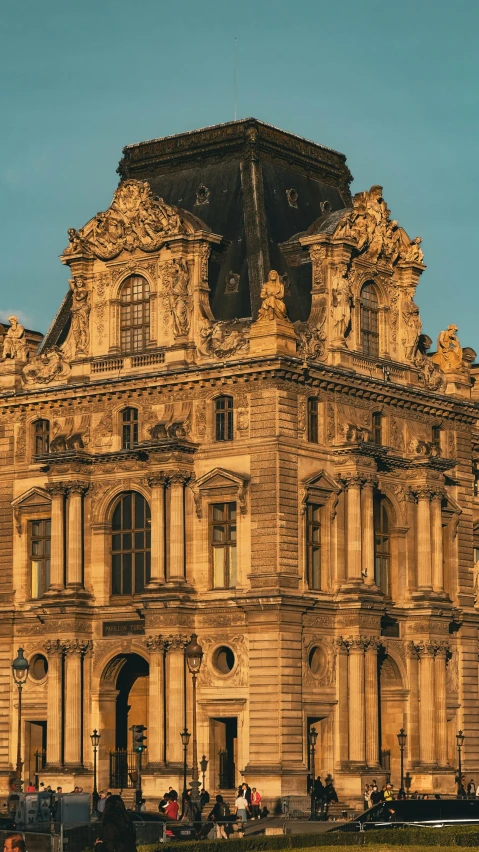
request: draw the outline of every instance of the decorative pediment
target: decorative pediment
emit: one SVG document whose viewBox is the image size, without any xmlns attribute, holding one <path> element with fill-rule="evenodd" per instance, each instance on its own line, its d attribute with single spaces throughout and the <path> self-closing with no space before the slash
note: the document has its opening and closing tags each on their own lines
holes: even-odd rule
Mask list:
<svg viewBox="0 0 479 852">
<path fill-rule="evenodd" d="M 43 511 L 50 511 L 51 505 L 51 499 L 47 492 L 43 489 L 37 487 L 33 487 L 19 497 L 12 501 L 11 505 L 13 510 L 17 532 L 21 534 L 21 519 L 23 514 L 37 513 Z"/>
<path fill-rule="evenodd" d="M 82 230 L 68 229 L 69 243 L 63 254 L 66 259 L 72 256 L 93 256 L 105 260 L 111 260 L 125 250 L 130 252 L 139 249 L 148 252 L 156 251 L 169 238 L 173 236 L 189 234 L 197 230 L 210 230 L 201 221 L 191 214 L 165 203 L 161 198 L 154 196 L 148 183 L 143 181 L 127 180 L 120 184 L 115 192 L 112 203 L 106 212 L 99 212 Z"/>
<path fill-rule="evenodd" d="M 195 501 L 197 516 L 201 519 L 203 512 L 203 499 L 209 499 L 213 498 L 223 500 L 233 499 L 238 501 L 241 513 L 246 515 L 247 509 L 247 503 L 246 498 L 249 481 L 249 477 L 220 468 L 215 468 L 194 481 L 191 486 Z"/>
<path fill-rule="evenodd" d="M 353 208 L 344 214 L 335 227 L 333 236 L 347 238 L 353 240 L 360 254 L 373 265 L 380 259 L 394 265 L 398 263 L 418 265 L 423 268 L 423 253 L 420 247 L 421 238 L 417 237 L 411 240 L 404 229 L 398 226 L 397 221 L 390 219 L 390 212 L 382 196 L 382 187 L 375 185 L 370 190 L 355 194 L 353 201 Z"/>
<path fill-rule="evenodd" d="M 301 513 L 304 514 L 308 502 L 312 502 L 324 506 L 329 499 L 334 495 L 335 499 L 332 509 L 332 513 L 334 513 L 337 503 L 338 496 L 341 490 L 338 484 L 325 470 L 321 470 L 320 472 L 304 480 L 302 484 L 301 509 Z"/>
</svg>

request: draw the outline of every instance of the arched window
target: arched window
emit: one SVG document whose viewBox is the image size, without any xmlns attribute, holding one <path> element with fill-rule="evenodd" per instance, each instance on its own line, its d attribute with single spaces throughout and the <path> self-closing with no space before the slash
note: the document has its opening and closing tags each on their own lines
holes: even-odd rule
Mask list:
<svg viewBox="0 0 479 852">
<path fill-rule="evenodd" d="M 40 419 L 35 421 L 33 425 L 34 429 L 34 455 L 40 455 L 49 453 L 50 441 L 50 424 L 48 420 L 44 419 Z"/>
<path fill-rule="evenodd" d="M 220 396 L 215 401 L 215 429 L 216 441 L 228 441 L 233 440 L 233 401 L 232 397 L 226 396 Z"/>
<path fill-rule="evenodd" d="M 318 400 L 315 396 L 308 398 L 308 442 L 318 443 Z"/>
<path fill-rule="evenodd" d="M 135 352 L 142 351 L 149 342 L 150 314 L 149 300 L 150 294 L 148 282 L 143 277 L 135 275 L 126 279 L 122 286 L 120 296 L 120 328 L 121 352 Z"/>
<path fill-rule="evenodd" d="M 363 353 L 375 356 L 379 354 L 379 306 L 376 288 L 373 283 L 369 282 L 364 285 L 361 291 L 360 298 L 360 325 L 361 347 Z"/>
<path fill-rule="evenodd" d="M 384 499 L 378 494 L 374 500 L 374 522 L 375 544 L 375 584 L 386 594 L 388 594 L 389 588 L 390 548 L 390 533 L 389 516 Z"/>
<path fill-rule="evenodd" d="M 131 595 L 143 592 L 150 579 L 150 557 L 151 541 L 150 518 L 150 507 L 142 495 L 136 492 L 131 491 L 122 494 L 113 512 L 112 525 L 112 595 Z"/>
<path fill-rule="evenodd" d="M 382 446 L 382 415 L 379 411 L 372 414 L 372 442 L 377 446 Z"/>
<path fill-rule="evenodd" d="M 122 411 L 122 449 L 130 449 L 138 443 L 138 411 L 136 408 L 128 407 Z"/>
</svg>

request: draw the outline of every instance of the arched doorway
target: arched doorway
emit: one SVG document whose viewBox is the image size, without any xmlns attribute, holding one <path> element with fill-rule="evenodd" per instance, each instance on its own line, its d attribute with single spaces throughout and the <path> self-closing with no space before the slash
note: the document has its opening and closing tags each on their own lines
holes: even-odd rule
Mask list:
<svg viewBox="0 0 479 852">
<path fill-rule="evenodd" d="M 102 742 L 102 751 L 105 755 L 102 776 L 107 775 L 109 785 L 113 787 L 134 787 L 136 783 L 135 774 L 138 770 L 137 758 L 132 751 L 132 733 L 131 729 L 133 725 L 148 725 L 148 688 L 149 666 L 147 661 L 137 653 L 118 654 L 106 665 L 101 679 L 100 694 L 100 711 Z M 143 755 L 143 764 L 147 761 Z"/>
<path fill-rule="evenodd" d="M 379 724 L 380 758 L 381 764 L 386 773 L 390 775 L 397 787 L 399 782 L 400 772 L 400 756 L 397 735 L 401 728 L 405 726 L 405 706 L 406 694 L 404 689 L 402 676 L 397 662 L 388 653 L 379 654 L 378 662 L 379 666 Z"/>
</svg>

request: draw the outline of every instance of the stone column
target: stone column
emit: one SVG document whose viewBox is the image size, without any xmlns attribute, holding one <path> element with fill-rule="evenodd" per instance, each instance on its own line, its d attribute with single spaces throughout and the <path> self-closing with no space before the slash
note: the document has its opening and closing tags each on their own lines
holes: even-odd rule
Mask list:
<svg viewBox="0 0 479 852">
<path fill-rule="evenodd" d="M 419 761 L 420 724 L 419 703 L 419 660 L 420 648 L 415 642 L 411 641 L 406 644 L 407 656 L 407 668 L 409 685 L 410 689 L 409 694 L 409 705 L 406 749 L 409 762 L 414 765 Z"/>
<path fill-rule="evenodd" d="M 87 647 L 87 643 L 76 640 L 64 642 L 65 654 L 65 729 L 64 762 L 70 767 L 79 767 L 82 763 L 82 744 L 81 740 L 82 722 L 82 657 Z"/>
<path fill-rule="evenodd" d="M 348 706 L 349 714 L 349 761 L 356 763 L 365 764 L 366 760 L 365 741 L 365 642 L 364 637 L 356 637 L 350 641 L 348 664 L 349 698 Z"/>
<path fill-rule="evenodd" d="M 160 473 L 148 478 L 148 483 L 151 488 L 151 576 L 147 588 L 148 589 L 154 590 L 164 583 L 165 579 L 165 488 L 166 478 L 164 474 Z"/>
<path fill-rule="evenodd" d="M 430 503 L 430 492 L 426 489 L 422 489 L 417 492 L 417 551 L 418 567 L 417 571 L 418 579 L 418 589 L 424 591 L 432 591 L 431 546 L 431 526 Z"/>
<path fill-rule="evenodd" d="M 68 548 L 67 571 L 67 587 L 83 587 L 83 496 L 89 486 L 81 482 L 73 482 L 68 485 L 69 498 L 68 496 Z"/>
<path fill-rule="evenodd" d="M 47 712 L 47 766 L 53 768 L 59 768 L 62 764 L 62 749 L 63 739 L 62 735 L 63 725 L 62 704 L 63 682 L 63 655 L 64 651 L 63 644 L 60 640 L 48 640 L 44 646 L 48 659 L 48 689 Z"/>
<path fill-rule="evenodd" d="M 440 643 L 437 647 L 435 662 L 435 699 L 434 703 L 436 711 L 436 757 L 437 763 L 441 766 L 446 766 L 447 762 L 447 706 L 446 683 L 446 662 L 449 651 L 447 643 Z"/>
<path fill-rule="evenodd" d="M 148 686 L 149 690 L 148 701 L 149 714 L 148 723 L 148 772 L 164 766 L 165 760 L 165 738 L 164 734 L 165 716 L 164 665 L 166 642 L 161 636 L 147 638 L 145 644 L 150 653 L 149 662 L 149 679 Z"/>
<path fill-rule="evenodd" d="M 166 661 L 167 739 L 167 763 L 182 765 L 183 759 L 183 749 L 180 735 L 184 727 L 185 709 L 184 670 L 185 661 L 184 656 L 184 649 L 187 643 L 186 637 L 178 636 L 169 637 Z"/>
<path fill-rule="evenodd" d="M 420 646 L 420 702 L 419 706 L 420 718 L 420 759 L 422 764 L 434 764 L 436 755 L 435 738 L 437 712 L 434 701 L 435 691 L 435 648 L 433 644 L 429 643 Z"/>
<path fill-rule="evenodd" d="M 365 655 L 365 712 L 366 734 L 366 762 L 368 766 L 377 767 L 379 762 L 379 704 L 378 681 L 378 649 L 381 641 L 375 637 L 371 637 Z"/>
<path fill-rule="evenodd" d="M 352 476 L 347 478 L 346 482 L 347 488 L 347 540 L 346 544 L 347 560 L 347 581 L 360 584 L 362 580 L 361 547 L 361 540 L 362 536 L 361 527 L 361 479 L 357 476 Z"/>
<path fill-rule="evenodd" d="M 443 496 L 442 492 L 437 492 L 432 494 L 431 507 L 431 545 L 432 567 L 432 585 L 435 592 L 442 594 L 444 590 L 443 542 L 442 531 L 442 500 Z"/>
<path fill-rule="evenodd" d="M 54 594 L 64 590 L 64 572 L 65 554 L 64 541 L 65 537 L 64 522 L 64 503 L 67 490 L 62 483 L 56 483 L 48 485 L 46 489 L 51 497 L 51 554 L 50 585 L 47 594 Z"/>
<path fill-rule="evenodd" d="M 362 539 L 362 572 L 366 585 L 373 585 L 375 581 L 374 546 L 374 518 L 373 499 L 374 489 L 376 482 L 372 477 L 368 477 L 363 486 L 361 501 Z"/>
<path fill-rule="evenodd" d="M 170 498 L 169 548 L 169 564 L 168 581 L 175 583 L 181 583 L 185 582 L 185 519 L 184 502 L 185 498 L 184 487 L 188 479 L 187 475 L 181 472 L 175 472 L 169 476 Z"/>
</svg>

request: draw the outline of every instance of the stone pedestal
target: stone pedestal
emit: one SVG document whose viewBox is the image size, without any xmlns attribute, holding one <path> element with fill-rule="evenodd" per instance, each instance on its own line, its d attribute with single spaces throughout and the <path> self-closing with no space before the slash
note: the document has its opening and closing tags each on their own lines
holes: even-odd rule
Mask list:
<svg viewBox="0 0 479 852">
<path fill-rule="evenodd" d="M 283 320 L 275 319 L 273 320 L 259 320 L 252 324 L 250 334 L 250 356 L 254 357 L 264 355 L 296 355 L 297 341 L 296 335 L 293 324 L 288 320 Z"/>
<path fill-rule="evenodd" d="M 12 359 L 8 358 L 0 362 L 0 389 L 3 391 L 14 391 L 19 390 L 23 387 L 22 376 L 22 370 L 26 363 L 25 361 L 17 359 Z"/>
</svg>

